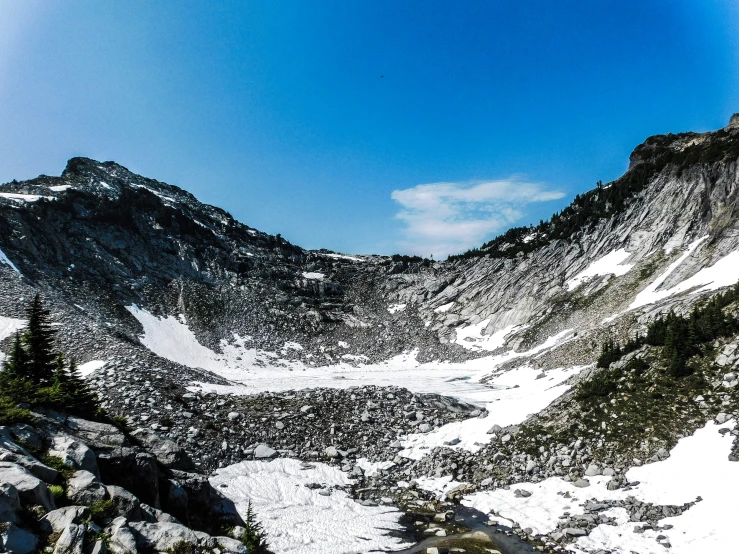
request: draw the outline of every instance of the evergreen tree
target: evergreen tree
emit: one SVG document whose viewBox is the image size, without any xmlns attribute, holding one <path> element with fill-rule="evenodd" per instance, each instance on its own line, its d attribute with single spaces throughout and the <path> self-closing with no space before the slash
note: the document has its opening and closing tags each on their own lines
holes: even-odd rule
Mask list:
<svg viewBox="0 0 739 554">
<path fill-rule="evenodd" d="M 28 318 L 28 326 L 22 337 L 22 341 L 28 355 L 28 375 L 41 385 L 51 385 L 56 367 L 55 361 L 56 355 L 53 350 L 54 338 L 56 331 L 52 329 L 49 310 L 44 308 L 38 293 L 27 310 Z"/>
<path fill-rule="evenodd" d="M 12 349 L 10 353 L 3 363 L 3 369 L 9 376 L 18 377 L 24 377 L 28 375 L 28 356 L 22 344 L 20 333 L 16 332 Z"/>
<path fill-rule="evenodd" d="M 257 520 L 252 508 L 251 501 L 249 501 L 245 522 L 245 530 L 242 536 L 242 542 L 248 549 L 251 554 L 267 554 L 268 550 L 268 545 L 266 541 L 266 535 L 261 523 Z"/>
</svg>

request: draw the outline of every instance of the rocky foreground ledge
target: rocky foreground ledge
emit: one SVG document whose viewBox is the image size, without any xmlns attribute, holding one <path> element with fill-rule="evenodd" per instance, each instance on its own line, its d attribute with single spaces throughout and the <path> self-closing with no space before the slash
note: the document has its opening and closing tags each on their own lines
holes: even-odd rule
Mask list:
<svg viewBox="0 0 739 554">
<path fill-rule="evenodd" d="M 203 475 L 189 471 L 194 466 L 187 453 L 170 440 L 154 435 L 139 438 L 112 425 L 49 412 L 44 414 L 34 413 L 34 425 L 20 424 L 0 428 L 0 551 L 27 554 L 46 551 L 56 554 L 102 554 L 109 551 L 115 554 L 135 554 L 139 552 L 209 552 L 215 554 L 248 554 L 248 549 L 241 543 L 245 524 L 232 503 L 217 492 Z"/>
</svg>

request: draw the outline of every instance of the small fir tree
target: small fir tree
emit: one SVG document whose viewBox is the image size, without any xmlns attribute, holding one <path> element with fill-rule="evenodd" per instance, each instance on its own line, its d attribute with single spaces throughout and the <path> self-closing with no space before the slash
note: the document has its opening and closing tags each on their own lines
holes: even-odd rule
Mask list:
<svg viewBox="0 0 739 554">
<path fill-rule="evenodd" d="M 38 293 L 27 310 L 28 318 L 28 326 L 22 337 L 22 341 L 28 355 L 27 367 L 29 376 L 42 385 L 51 385 L 53 380 L 56 367 L 56 354 L 53 349 L 54 339 L 56 332 L 51 326 L 50 310 L 44 308 Z"/>
<path fill-rule="evenodd" d="M 255 514 L 252 508 L 251 501 L 249 501 L 245 523 L 245 530 L 242 536 L 242 542 L 248 549 L 251 554 L 268 554 L 268 545 L 266 541 L 266 534 L 261 524 L 257 519 Z"/>
</svg>

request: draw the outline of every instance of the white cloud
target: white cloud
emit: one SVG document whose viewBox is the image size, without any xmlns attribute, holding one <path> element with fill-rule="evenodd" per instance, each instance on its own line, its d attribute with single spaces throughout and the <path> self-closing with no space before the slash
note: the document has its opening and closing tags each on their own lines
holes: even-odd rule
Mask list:
<svg viewBox="0 0 739 554">
<path fill-rule="evenodd" d="M 558 199 L 564 196 L 564 192 L 548 189 L 541 184 L 525 182 L 514 178 L 504 180 L 469 183 L 444 183 L 422 184 L 408 189 L 392 191 L 391 198 L 400 204 L 401 208 L 395 217 L 405 223 L 405 237 L 400 244 L 404 251 L 419 255 L 440 257 L 461 252 L 469 248 L 479 246 L 487 236 L 510 225 L 525 215 L 523 209 L 527 204 Z"/>
</svg>

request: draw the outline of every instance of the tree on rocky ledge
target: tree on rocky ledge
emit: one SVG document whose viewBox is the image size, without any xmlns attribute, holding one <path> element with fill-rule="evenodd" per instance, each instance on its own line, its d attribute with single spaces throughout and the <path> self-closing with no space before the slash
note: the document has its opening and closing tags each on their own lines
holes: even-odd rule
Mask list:
<svg viewBox="0 0 739 554">
<path fill-rule="evenodd" d="M 24 405 L 46 407 L 87 418 L 100 419 L 104 414 L 97 396 L 91 391 L 77 369 L 76 363 L 72 359 L 68 364 L 63 353 L 54 351 L 54 341 L 56 332 L 51 326 L 50 311 L 43 306 L 40 296 L 36 295 L 28 309 L 29 324 L 23 333 L 17 333 L 11 350 L 3 364 L 3 370 L 0 374 L 0 424 L 8 424 L 31 415 L 21 407 Z"/>
</svg>

